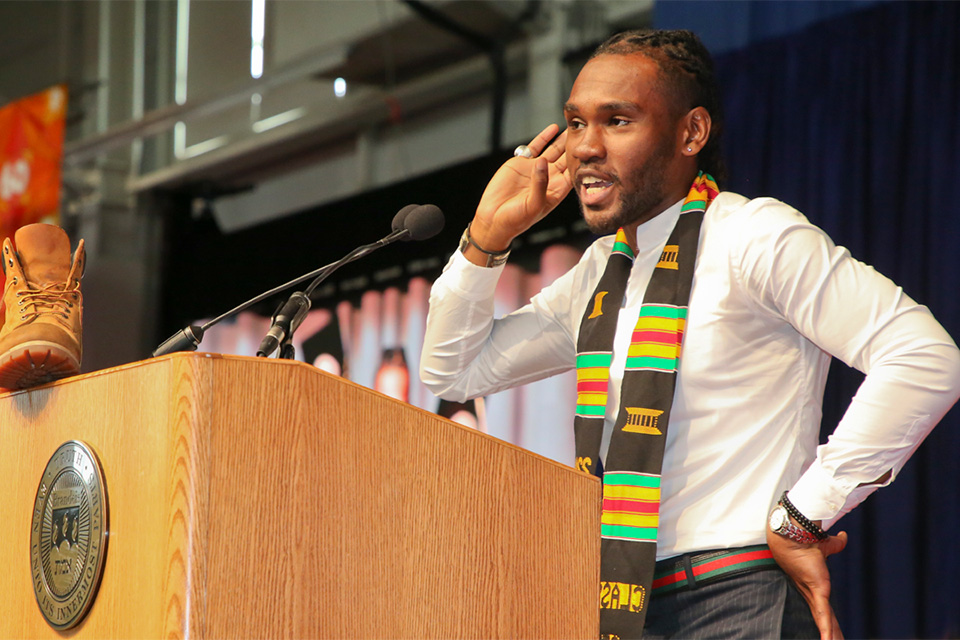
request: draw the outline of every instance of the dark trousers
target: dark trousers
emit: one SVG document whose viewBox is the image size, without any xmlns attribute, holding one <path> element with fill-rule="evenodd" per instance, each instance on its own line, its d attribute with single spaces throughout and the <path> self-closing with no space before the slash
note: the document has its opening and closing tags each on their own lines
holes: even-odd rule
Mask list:
<svg viewBox="0 0 960 640">
<path fill-rule="evenodd" d="M 644 639 L 713 639 L 728 638 L 732 640 L 778 638 L 820 638 L 819 633 L 808 606 L 790 579 L 780 569 L 770 569 L 736 576 L 690 590 L 653 597 L 650 602 L 644 630 Z"/>
</svg>

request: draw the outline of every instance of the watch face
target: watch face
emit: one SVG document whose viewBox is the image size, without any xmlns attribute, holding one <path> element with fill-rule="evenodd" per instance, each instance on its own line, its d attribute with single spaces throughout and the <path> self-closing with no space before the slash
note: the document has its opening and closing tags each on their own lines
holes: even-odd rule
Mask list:
<svg viewBox="0 0 960 640">
<path fill-rule="evenodd" d="M 772 531 L 777 532 L 783 528 L 787 517 L 787 512 L 781 507 L 779 506 L 774 509 L 769 518 L 769 526 Z"/>
</svg>

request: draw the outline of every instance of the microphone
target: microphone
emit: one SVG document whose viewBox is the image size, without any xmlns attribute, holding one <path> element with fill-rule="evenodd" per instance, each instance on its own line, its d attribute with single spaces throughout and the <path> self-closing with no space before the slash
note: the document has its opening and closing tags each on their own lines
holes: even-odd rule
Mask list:
<svg viewBox="0 0 960 640">
<path fill-rule="evenodd" d="M 434 205 L 407 205 L 395 215 L 391 225 L 392 233 L 374 243 L 358 247 L 339 260 L 269 290 L 233 308 L 201 326 L 191 325 L 177 332 L 156 348 L 151 355 L 155 357 L 179 351 L 195 351 L 199 346 L 205 331 L 225 319 L 234 316 L 253 305 L 309 279 L 316 278 L 303 293 L 297 292 L 278 310 L 268 336 L 280 322 L 280 328 L 272 334 L 278 345 L 288 341 L 309 310 L 310 304 L 309 297 L 318 285 L 338 268 L 375 250 L 399 240 L 423 240 L 434 236 L 442 230 L 444 225 L 443 212 Z M 272 345 L 272 339 L 270 344 L 261 343 L 261 352 Z"/>
<path fill-rule="evenodd" d="M 444 227 L 445 220 L 442 212 L 436 205 L 428 204 L 416 207 L 408 212 L 402 220 L 402 228 L 410 234 L 400 239 L 405 241 L 412 240 L 419 241 L 429 239 L 440 233 Z"/>
<path fill-rule="evenodd" d="M 256 356 L 261 357 L 270 356 L 288 337 L 292 337 L 293 333 L 300 325 L 310 309 L 311 305 L 310 299 L 303 292 L 294 292 L 275 315 L 270 329 L 260 344 Z"/>
<path fill-rule="evenodd" d="M 411 204 L 400 209 L 392 220 L 391 227 L 393 232 L 404 230 L 404 222 L 411 212 L 419 207 L 421 205 Z"/>
<path fill-rule="evenodd" d="M 344 264 L 365 255 L 371 251 L 399 240 L 405 241 L 414 240 L 426 240 L 438 234 L 443 229 L 445 221 L 443 212 L 435 205 L 429 204 L 425 205 L 407 205 L 396 214 L 392 222 L 392 233 L 376 242 L 356 249 L 363 252 L 358 255 L 348 254 L 349 259 L 344 258 Z"/>
</svg>

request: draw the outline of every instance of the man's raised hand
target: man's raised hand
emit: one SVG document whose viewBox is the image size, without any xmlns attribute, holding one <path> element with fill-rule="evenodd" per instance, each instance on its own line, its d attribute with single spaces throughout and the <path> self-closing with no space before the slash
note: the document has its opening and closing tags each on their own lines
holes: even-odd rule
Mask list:
<svg viewBox="0 0 960 640">
<path fill-rule="evenodd" d="M 558 136 L 559 128 L 557 124 L 550 124 L 528 144 L 533 158 L 514 157 L 507 160 L 494 175 L 486 187 L 471 225 L 471 235 L 479 245 L 490 251 L 506 250 L 514 238 L 521 234 L 555 208 L 571 190 L 572 183 L 566 171 L 567 167 L 565 152 L 566 130 Z"/>
</svg>

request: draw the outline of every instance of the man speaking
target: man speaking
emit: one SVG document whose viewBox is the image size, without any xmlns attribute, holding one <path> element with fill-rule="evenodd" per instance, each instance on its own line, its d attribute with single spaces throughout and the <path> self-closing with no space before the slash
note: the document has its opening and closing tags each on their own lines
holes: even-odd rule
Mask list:
<svg viewBox="0 0 960 640">
<path fill-rule="evenodd" d="M 891 482 L 915 449 L 960 395 L 960 351 L 937 321 L 890 280 L 855 259 L 790 206 L 770 198 L 749 199 L 720 189 L 724 175 L 719 149 L 722 118 L 710 55 L 693 33 L 682 31 L 636 31 L 618 34 L 600 46 L 578 75 L 564 109 L 566 130 L 551 125 L 504 164 L 491 179 L 457 251 L 433 287 L 421 366 L 421 379 L 441 398 L 460 402 L 576 368 L 579 388 L 575 403 L 576 467 L 602 478 L 600 635 L 606 637 L 843 637 L 829 602 L 830 579 L 824 558 L 844 548 L 847 534 L 826 532 L 877 487 Z M 589 247 L 577 265 L 513 314 L 493 320 L 494 290 L 512 240 L 548 214 L 571 190 L 576 192 L 585 221 L 594 233 L 607 234 Z M 817 448 L 823 390 L 831 355 L 868 374 L 827 444 Z"/>
</svg>

